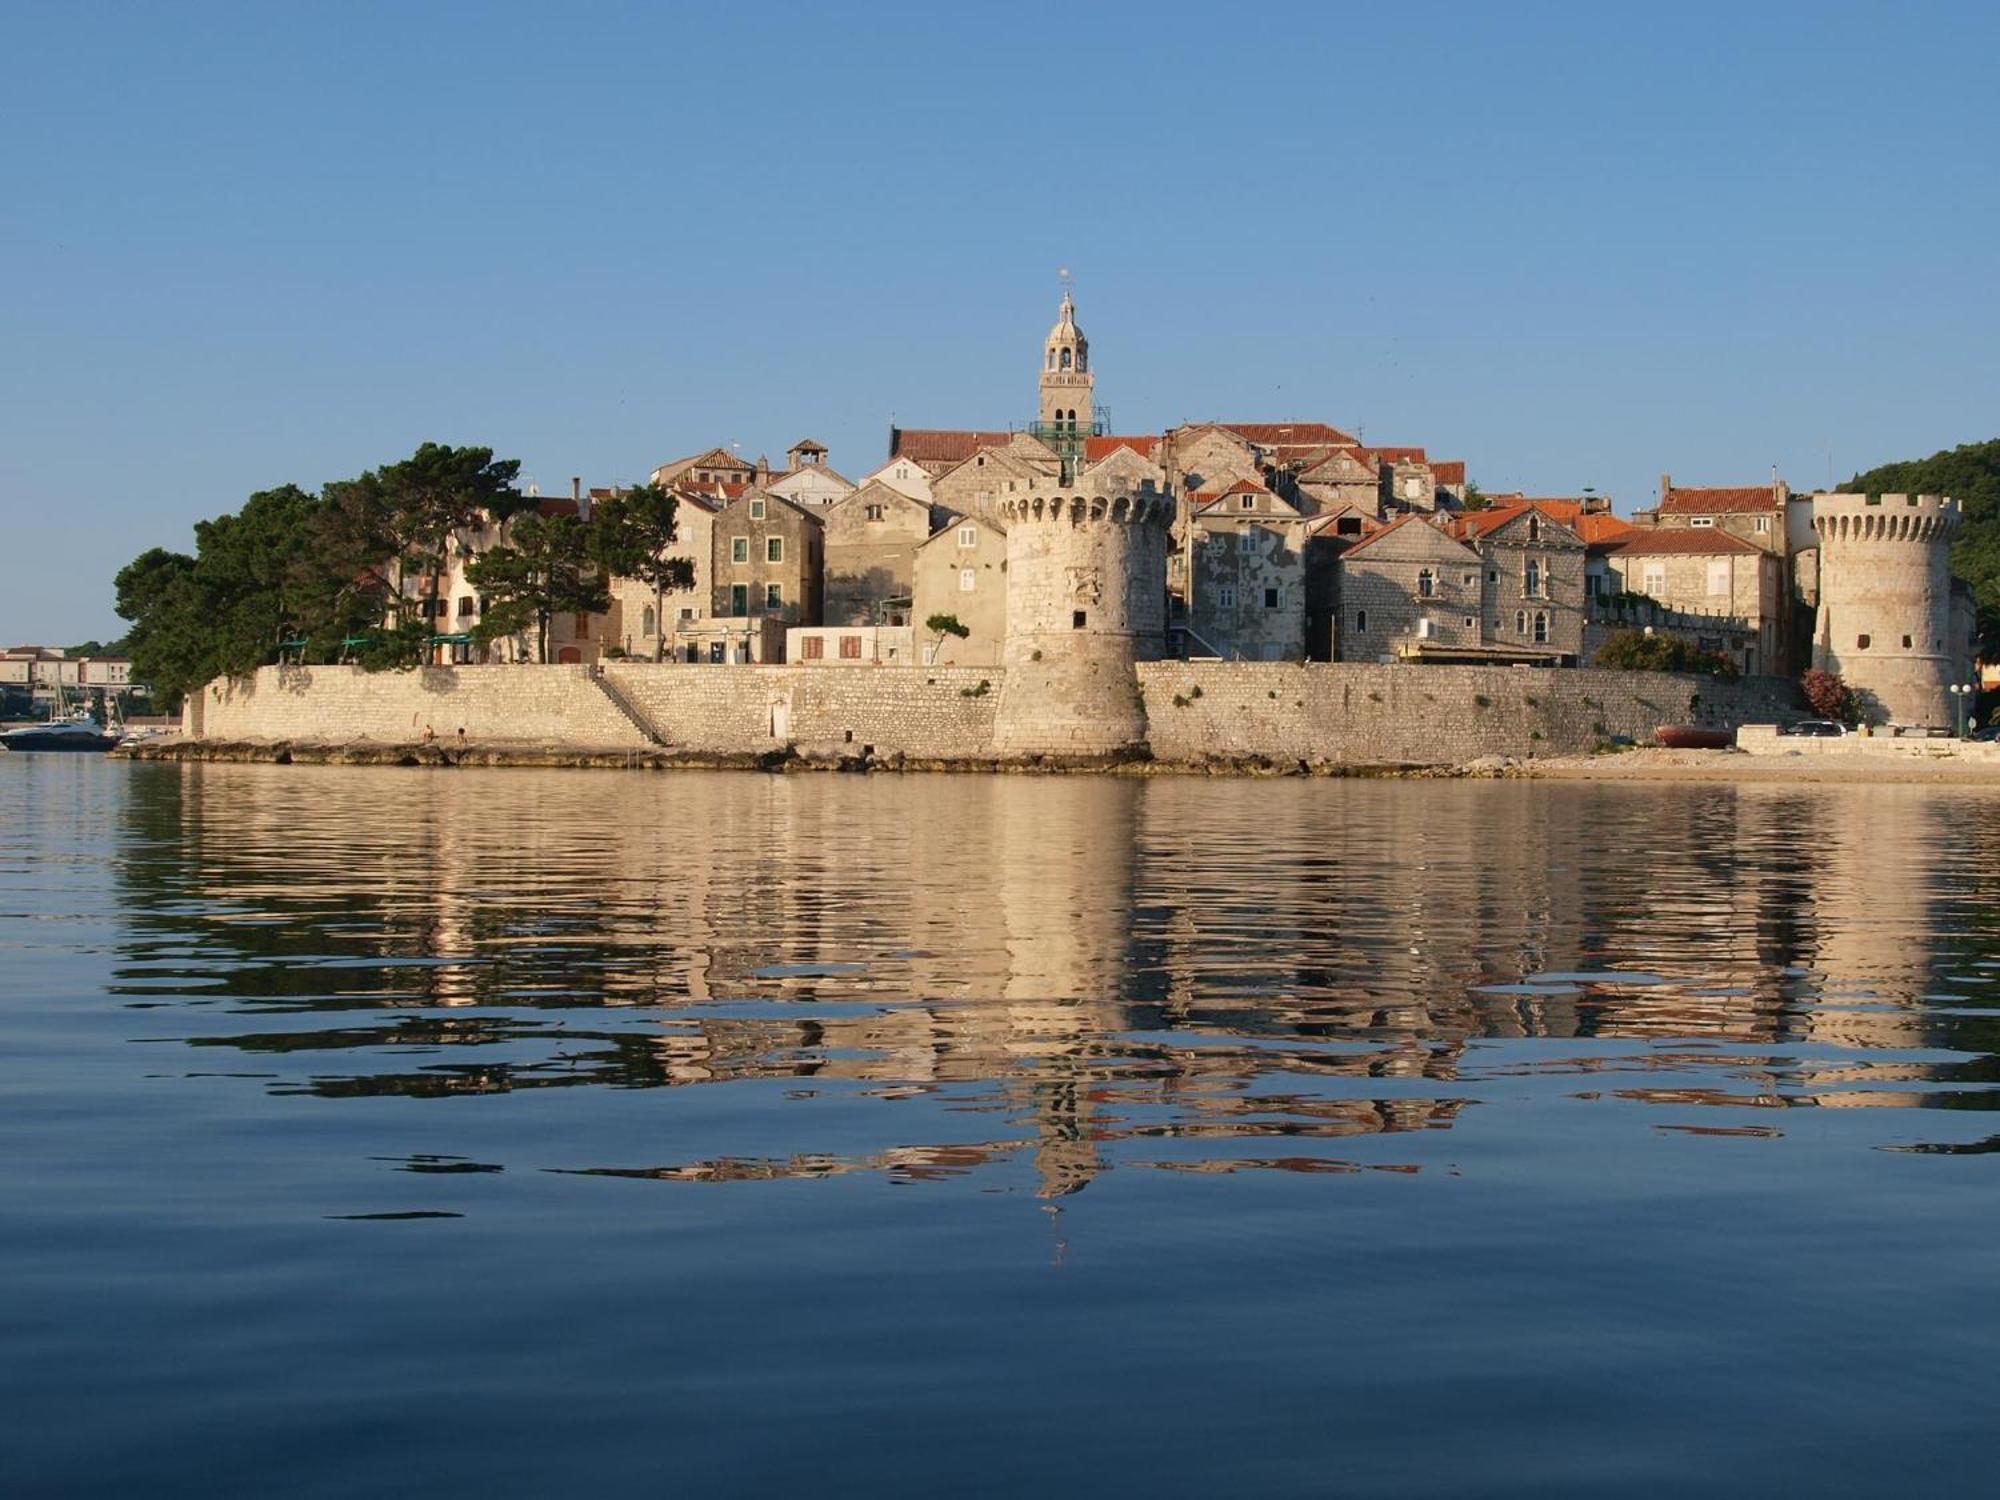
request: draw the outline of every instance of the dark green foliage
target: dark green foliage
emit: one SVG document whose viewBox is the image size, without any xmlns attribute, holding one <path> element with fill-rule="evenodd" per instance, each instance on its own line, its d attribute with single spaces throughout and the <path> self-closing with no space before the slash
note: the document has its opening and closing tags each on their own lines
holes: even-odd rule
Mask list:
<svg viewBox="0 0 2000 1500">
<path fill-rule="evenodd" d="M 1649 635 L 1639 630 L 1622 629 L 1612 633 L 1595 657 L 1595 665 L 1608 669 L 1702 674 L 1724 680 L 1733 680 L 1740 674 L 1735 666 L 1724 654 L 1702 650 L 1684 637 L 1659 633 Z"/>
<path fill-rule="evenodd" d="M 663 596 L 668 592 L 692 589 L 695 581 L 692 561 L 664 555 L 677 539 L 677 502 L 671 493 L 655 484 L 623 491 L 596 506 L 592 519 L 593 545 L 597 559 L 610 575 L 637 579 L 652 587 L 656 633 L 655 660 L 663 658 L 667 637 Z"/>
<path fill-rule="evenodd" d="M 1924 459 L 1887 464 L 1855 476 L 1842 489 L 1865 494 L 1924 493 L 1955 497 L 1963 508 L 1964 520 L 1952 550 L 1952 573 L 1971 588 L 1980 609 L 1980 632 L 1983 654 L 2000 654 L 2000 438 L 1943 451 Z"/>
<path fill-rule="evenodd" d="M 592 543 L 591 528 L 574 516 L 528 514 L 512 522 L 502 543 L 468 564 L 466 577 L 482 594 L 481 620 L 472 634 L 483 643 L 532 629 L 537 641 L 536 661 L 547 662 L 549 623 L 555 614 L 608 610 L 611 597 Z"/>
</svg>

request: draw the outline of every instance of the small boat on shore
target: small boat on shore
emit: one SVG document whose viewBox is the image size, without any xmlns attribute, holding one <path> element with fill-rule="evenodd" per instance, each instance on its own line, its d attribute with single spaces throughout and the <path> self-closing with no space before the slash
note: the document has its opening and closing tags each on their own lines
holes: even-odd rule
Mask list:
<svg viewBox="0 0 2000 1500">
<path fill-rule="evenodd" d="M 44 723 L 25 726 L 0 734 L 0 743 L 10 752 L 69 752 L 100 753 L 111 749 L 120 742 L 121 734 L 104 729 L 87 711 L 79 711 Z"/>
<path fill-rule="evenodd" d="M 1685 725 L 1659 726 L 1655 731 L 1655 740 L 1663 747 L 1675 749 L 1733 749 L 1735 738 L 1732 729 Z"/>
</svg>

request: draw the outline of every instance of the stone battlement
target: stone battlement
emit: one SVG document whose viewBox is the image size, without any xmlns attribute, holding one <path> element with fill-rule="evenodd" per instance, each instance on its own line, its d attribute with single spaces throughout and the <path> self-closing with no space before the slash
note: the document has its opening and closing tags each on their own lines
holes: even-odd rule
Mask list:
<svg viewBox="0 0 2000 1500">
<path fill-rule="evenodd" d="M 1873 496 L 1841 492 L 1821 492 L 1811 497 L 1813 527 L 1823 544 L 1929 542 L 1951 536 L 1963 516 L 1957 499 L 1934 495 L 1884 494 Z"/>
</svg>

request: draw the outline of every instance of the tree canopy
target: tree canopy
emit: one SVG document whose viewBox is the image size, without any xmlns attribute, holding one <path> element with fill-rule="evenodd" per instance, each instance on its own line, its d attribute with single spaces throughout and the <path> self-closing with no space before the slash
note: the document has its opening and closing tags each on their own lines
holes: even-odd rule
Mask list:
<svg viewBox="0 0 2000 1500">
<path fill-rule="evenodd" d="M 610 599 L 606 578 L 593 554 L 591 528 L 575 516 L 529 514 L 513 522 L 504 541 L 469 564 L 466 575 L 482 596 L 481 619 L 472 634 L 483 643 L 533 629 L 536 641 L 536 661 L 547 662 L 549 626 L 555 614 L 608 610 Z"/>
</svg>

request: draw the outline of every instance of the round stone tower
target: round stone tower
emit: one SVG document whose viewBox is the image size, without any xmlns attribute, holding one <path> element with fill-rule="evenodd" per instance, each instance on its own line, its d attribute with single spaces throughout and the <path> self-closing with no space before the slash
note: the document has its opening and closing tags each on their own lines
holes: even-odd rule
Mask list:
<svg viewBox="0 0 2000 1500">
<path fill-rule="evenodd" d="M 1819 600 L 1812 656 L 1814 666 L 1840 675 L 1862 698 L 1868 718 L 1909 725 L 1949 726 L 1954 720 L 1947 688 L 1961 668 L 1961 643 L 1953 639 L 1948 548 L 1962 517 L 1956 500 L 1931 495 L 1819 493 L 1811 497 L 1812 522 L 1819 544 Z"/>
<path fill-rule="evenodd" d="M 1148 731 L 1133 664 L 1158 658 L 1164 649 L 1166 554 L 1172 499 L 1148 483 L 1138 489 L 1096 494 L 1087 482 L 1050 480 L 1030 495 L 1000 497 L 992 511 L 1007 534 L 1005 678 L 996 712 L 996 747 L 1001 754 L 1093 757 L 1128 754 L 1143 748 Z"/>
</svg>

